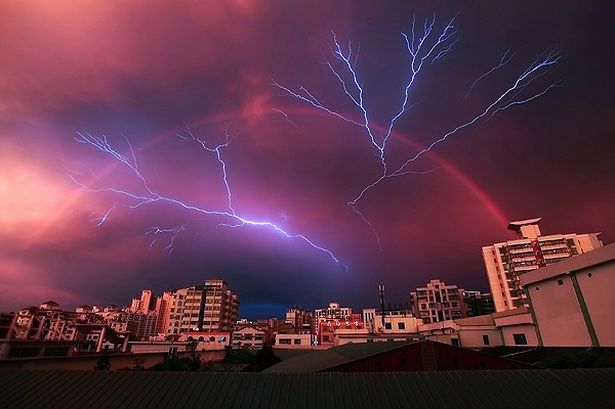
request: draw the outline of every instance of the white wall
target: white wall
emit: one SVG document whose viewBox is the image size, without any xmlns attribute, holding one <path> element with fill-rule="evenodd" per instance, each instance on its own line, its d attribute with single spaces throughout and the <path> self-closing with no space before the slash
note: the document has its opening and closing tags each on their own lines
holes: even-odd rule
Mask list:
<svg viewBox="0 0 615 409">
<path fill-rule="evenodd" d="M 615 260 L 611 262 L 585 269 L 575 273 L 580 288 L 599 342 L 600 346 L 615 346 L 615 297 L 613 293 L 615 289 Z"/>
<path fill-rule="evenodd" d="M 591 346 L 591 341 L 574 290 L 570 276 L 564 275 L 526 286 L 525 290 L 530 294 L 532 306 L 536 317 L 536 323 L 539 329 L 542 341 L 544 346 Z M 562 280 L 562 285 L 558 284 L 558 280 Z"/>
</svg>

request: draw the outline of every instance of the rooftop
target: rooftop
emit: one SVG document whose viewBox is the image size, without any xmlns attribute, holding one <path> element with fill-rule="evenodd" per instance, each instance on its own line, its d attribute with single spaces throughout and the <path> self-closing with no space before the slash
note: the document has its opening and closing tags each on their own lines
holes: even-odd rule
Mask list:
<svg viewBox="0 0 615 409">
<path fill-rule="evenodd" d="M 615 260 L 615 242 L 589 252 L 581 254 L 535 270 L 519 275 L 521 285 L 527 285 L 570 273 Z"/>
<path fill-rule="evenodd" d="M 360 408 L 488 408 L 551 407 L 560 409 L 606 407 L 612 403 L 612 387 L 615 383 L 615 369 L 557 370 L 499 370 L 404 373 L 315 373 L 307 374 L 180 372 L 121 371 L 46 371 L 0 370 L 0 382 L 3 386 L 3 404 L 8 408 L 92 408 L 196 408 L 255 409 Z"/>
<path fill-rule="evenodd" d="M 534 219 L 529 219 L 518 221 L 513 221 L 509 222 L 508 227 L 509 231 L 510 230 L 518 231 L 521 227 L 521 226 L 538 224 L 543 219 L 541 218 L 532 218 Z"/>
</svg>

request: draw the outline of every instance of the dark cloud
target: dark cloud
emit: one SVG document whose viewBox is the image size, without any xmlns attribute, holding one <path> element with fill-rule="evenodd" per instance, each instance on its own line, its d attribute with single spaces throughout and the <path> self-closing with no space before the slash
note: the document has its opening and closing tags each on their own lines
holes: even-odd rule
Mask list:
<svg viewBox="0 0 615 409">
<path fill-rule="evenodd" d="M 612 133 L 615 129 L 612 78 L 613 56 L 605 47 L 613 15 L 609 6 L 585 6 L 571 2 L 521 2 L 493 5 L 475 1 L 410 6 L 405 2 L 379 4 L 248 1 L 212 2 L 125 2 L 121 5 L 84 0 L 68 5 L 11 1 L 0 6 L 3 19 L 0 31 L 0 281 L 10 290 L 0 307 L 10 309 L 52 298 L 69 305 L 83 302 L 124 304 L 146 286 L 158 292 L 215 277 L 225 278 L 242 299 L 242 313 L 253 317 L 294 304 L 315 307 L 333 299 L 356 306 L 375 304 L 377 283 L 388 284 L 390 302 L 406 302 L 408 291 L 435 276 L 467 287 L 487 289 L 479 247 L 511 236 L 505 230 L 506 219 L 544 216 L 544 232 L 603 231 L 605 243 L 614 240 L 615 224 L 609 213 L 615 200 Z M 407 77 L 407 54 L 400 31 L 409 31 L 413 10 L 419 20 L 435 11 L 443 20 L 458 14 L 459 43 L 443 62 L 425 67 L 411 91 L 412 109 L 400 119 L 391 143 L 390 160 L 397 163 L 477 112 L 544 50 L 555 49 L 563 55 L 561 63 L 535 85 L 561 80 L 562 86 L 539 100 L 505 112 L 458 135 L 415 164 L 414 170 L 434 172 L 391 180 L 371 191 L 359 205 L 382 236 L 382 252 L 369 228 L 344 204 L 378 173 L 378 161 L 363 130 L 330 117 L 286 96 L 267 84 L 273 78 L 290 86 L 304 85 L 337 110 L 353 115 L 353 108 L 322 61 L 330 56 L 330 29 L 361 47 L 358 63 L 364 82 L 366 100 L 376 123 L 385 123 L 401 99 L 401 85 Z M 226 199 L 215 157 L 174 135 L 187 124 L 212 143 L 223 141 L 225 129 L 236 138 L 225 153 L 237 211 L 251 218 L 276 222 L 329 248 L 351 268 L 347 271 L 297 238 L 289 240 L 265 228 L 217 229 L 224 218 L 199 215 L 170 205 L 149 205 L 138 209 L 116 208 L 107 224 L 96 228 L 92 222 L 119 199 L 111 194 L 82 192 L 66 175 L 74 170 L 78 179 L 92 187 L 111 186 L 143 191 L 137 178 L 108 157 L 72 140 L 78 129 L 106 135 L 127 154 L 123 134 L 131 140 L 142 171 L 155 190 L 204 207 L 222 208 Z M 170 237 L 160 237 L 150 250 L 151 238 L 143 234 L 152 226 L 186 226 L 170 256 L 163 249 Z M 507 48 L 516 54 L 511 63 L 479 84 L 466 101 L 462 99 L 475 78 L 497 62 Z"/>
</svg>

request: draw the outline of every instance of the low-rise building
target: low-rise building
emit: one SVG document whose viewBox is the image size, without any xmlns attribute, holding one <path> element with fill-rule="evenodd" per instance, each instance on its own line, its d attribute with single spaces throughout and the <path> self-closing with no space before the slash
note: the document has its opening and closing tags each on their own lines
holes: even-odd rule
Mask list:
<svg viewBox="0 0 615 409">
<path fill-rule="evenodd" d="M 615 286 L 615 243 L 608 245 L 572 258 L 528 272 L 519 276 L 519 280 L 525 291 L 538 331 L 539 342 L 541 346 L 564 346 L 615 347 L 615 298 L 612 293 Z"/>
<path fill-rule="evenodd" d="M 261 325 L 249 323 L 247 324 L 241 324 L 236 326 L 232 334 L 232 347 L 237 348 L 260 349 L 264 345 L 273 345 L 273 333 L 268 325 Z"/>
<path fill-rule="evenodd" d="M 538 341 L 535 327 L 528 307 L 523 307 L 518 309 L 485 315 L 419 325 L 418 330 L 420 335 L 426 339 L 469 349 L 479 349 L 503 346 L 538 346 Z"/>
<path fill-rule="evenodd" d="M 315 340 L 315 335 L 308 332 L 306 333 L 277 333 L 275 337 L 275 342 L 274 347 L 277 349 L 310 349 L 313 347 Z"/>
</svg>

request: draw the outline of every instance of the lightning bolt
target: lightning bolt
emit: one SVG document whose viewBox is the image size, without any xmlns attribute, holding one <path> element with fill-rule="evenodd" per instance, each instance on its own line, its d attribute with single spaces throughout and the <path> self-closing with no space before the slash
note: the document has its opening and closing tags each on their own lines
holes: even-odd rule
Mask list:
<svg viewBox="0 0 615 409">
<path fill-rule="evenodd" d="M 424 172 L 409 170 L 409 166 L 452 136 L 484 119 L 488 120 L 496 114 L 517 105 L 527 103 L 544 95 L 553 88 L 559 86 L 559 83 L 551 84 L 542 90 L 527 97 L 520 97 L 525 88 L 533 81 L 541 76 L 560 60 L 560 56 L 552 52 L 534 62 L 514 80 L 511 86 L 492 100 L 483 111 L 478 112 L 475 116 L 456 126 L 409 158 L 398 167 L 391 168 L 386 157 L 387 144 L 397 122 L 409 109 L 410 92 L 417 78 L 427 63 L 432 64 L 442 60 L 453 48 L 457 41 L 457 33 L 454 17 L 441 29 L 436 31 L 436 15 L 423 20 L 422 30 L 417 29 L 416 17 L 413 16 L 410 33 L 401 32 L 409 55 L 409 74 L 403 90 L 403 96 L 399 108 L 390 119 L 383 135 L 376 136 L 371 125 L 369 111 L 364 100 L 364 88 L 356 67 L 358 58 L 352 59 L 353 50 L 350 41 L 346 49 L 341 46 L 332 30 L 332 52 L 342 70 L 329 61 L 323 62 L 340 85 L 345 96 L 355 107 L 361 119 L 352 118 L 324 104 L 311 92 L 300 84 L 296 91 L 273 80 L 269 84 L 283 91 L 283 95 L 289 96 L 309 104 L 313 107 L 343 121 L 363 128 L 379 157 L 381 172 L 372 181 L 365 185 L 353 199 L 346 203 L 358 217 L 370 227 L 381 249 L 381 239 L 374 226 L 358 208 L 358 204 L 368 192 L 386 179 L 411 174 L 424 174 L 430 172 Z M 481 75 L 473 82 L 464 99 L 466 99 L 479 82 L 508 63 L 514 55 L 506 51 L 495 66 Z"/>
<path fill-rule="evenodd" d="M 208 209 L 179 199 L 174 197 L 166 196 L 153 190 L 139 168 L 134 150 L 129 140 L 124 138 L 129 150 L 130 155 L 124 155 L 111 145 L 106 136 L 97 137 L 87 132 L 77 132 L 76 142 L 88 145 L 109 156 L 123 165 L 140 181 L 143 189 L 141 193 L 113 187 L 92 188 L 83 184 L 73 175 L 69 174 L 70 178 L 85 191 L 94 193 L 107 192 L 124 198 L 127 202 L 121 205 L 126 208 L 135 209 L 148 205 L 159 203 L 167 203 L 188 211 L 209 216 L 219 216 L 234 223 L 220 223 L 220 226 L 233 227 L 253 226 L 267 229 L 289 239 L 299 239 L 314 249 L 325 254 L 333 261 L 348 269 L 331 250 L 316 243 L 305 235 L 289 232 L 279 225 L 269 221 L 254 220 L 240 215 L 233 206 L 231 187 L 228 178 L 227 165 L 222 156 L 222 150 L 230 145 L 232 140 L 226 132 L 226 143 L 211 146 L 188 130 L 185 134 L 177 134 L 181 139 L 195 141 L 207 152 L 214 154 L 220 168 L 223 184 L 226 190 L 227 204 L 227 209 Z M 186 230 L 186 225 L 173 228 L 152 227 L 145 235 L 155 236 L 161 234 L 171 234 L 170 243 L 164 249 L 172 253 L 177 235 Z M 117 201 L 102 217 L 96 219 L 98 227 L 107 221 L 111 213 L 117 206 Z M 150 245 L 150 249 L 157 239 L 155 237 Z"/>
<path fill-rule="evenodd" d="M 523 99 L 518 100 L 516 99 L 522 89 L 526 87 L 538 76 L 542 75 L 543 71 L 558 63 L 561 57 L 556 52 L 551 52 L 546 56 L 536 61 L 532 64 L 522 73 L 518 76 L 511 86 L 493 100 L 486 108 L 471 119 L 457 126 L 440 137 L 408 159 L 395 171 L 388 176 L 393 177 L 404 175 L 406 167 L 417 160 L 425 154 L 429 152 L 436 146 L 444 142 L 450 137 L 454 135 L 458 132 L 473 125 L 490 114 L 489 118 L 493 117 L 496 113 L 503 111 L 513 106 L 523 104 L 531 101 L 544 95 L 552 88 L 559 86 L 559 83 L 551 84 L 538 93 Z"/>
<path fill-rule="evenodd" d="M 473 90 L 477 85 L 483 79 L 504 66 L 514 57 L 514 54 L 510 54 L 510 50 L 507 50 L 500 59 L 499 63 L 481 75 L 474 81 L 462 100 L 467 100 Z"/>
<path fill-rule="evenodd" d="M 356 108 L 362 120 L 353 119 L 325 105 L 305 87 L 301 86 L 295 91 L 273 80 L 269 84 L 282 90 L 285 94 L 300 100 L 339 119 L 364 129 L 380 160 L 381 170 L 380 176 L 367 187 L 365 191 L 379 183 L 386 178 L 389 172 L 386 156 L 387 143 L 391 137 L 395 124 L 409 108 L 410 91 L 417 77 L 423 68 L 426 62 L 435 63 L 449 52 L 456 41 L 455 37 L 457 32 L 454 24 L 455 18 L 451 19 L 430 43 L 436 22 L 436 15 L 424 20 L 421 34 L 416 34 L 416 17 L 413 16 L 410 34 L 402 33 L 409 56 L 409 77 L 404 87 L 402 101 L 398 110 L 390 119 L 385 134 L 378 137 L 373 130 L 368 109 L 365 103 L 363 86 L 356 68 L 358 57 L 358 53 L 353 62 L 353 49 L 350 41 L 346 50 L 338 42 L 335 31 L 331 31 L 333 44 L 332 53 L 346 73 L 345 77 L 330 61 L 323 62 L 340 84 L 345 95 Z M 377 240 L 379 248 L 382 248 L 381 239 L 375 227 L 356 206 L 364 191 L 358 197 L 346 203 L 369 227 Z"/>
<path fill-rule="evenodd" d="M 170 234 L 170 237 L 168 245 L 164 246 L 163 250 L 167 251 L 169 255 L 173 252 L 176 238 L 178 237 L 180 233 L 186 230 L 186 225 L 169 228 L 165 228 L 156 226 L 152 226 L 144 235 L 150 235 L 155 236 L 163 234 Z M 151 242 L 149 248 L 152 249 L 152 248 L 159 238 L 154 238 Z"/>
</svg>

